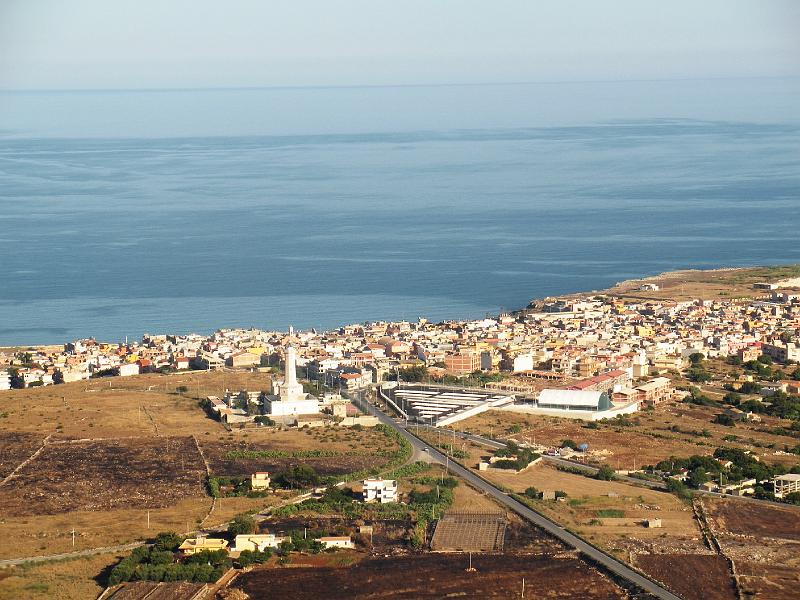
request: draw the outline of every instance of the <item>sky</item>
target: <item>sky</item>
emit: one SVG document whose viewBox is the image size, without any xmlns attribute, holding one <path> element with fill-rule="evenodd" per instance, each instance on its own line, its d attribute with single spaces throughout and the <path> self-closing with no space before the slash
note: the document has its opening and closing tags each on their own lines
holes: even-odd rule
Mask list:
<svg viewBox="0 0 800 600">
<path fill-rule="evenodd" d="M 0 89 L 107 89 L 361 85 L 399 85 L 501 82 L 800 76 L 800 3 L 796 0 L 633 0 L 492 0 L 173 0 L 0 0 Z"/>
</svg>

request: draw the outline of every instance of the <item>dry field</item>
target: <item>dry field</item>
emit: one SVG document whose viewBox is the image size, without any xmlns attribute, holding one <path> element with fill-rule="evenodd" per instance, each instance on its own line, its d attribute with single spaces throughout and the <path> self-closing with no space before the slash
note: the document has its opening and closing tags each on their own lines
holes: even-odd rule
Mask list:
<svg viewBox="0 0 800 600">
<path fill-rule="evenodd" d="M 32 455 L 41 447 L 45 436 L 34 433 L 25 433 L 9 431 L 0 431 L 0 480 L 8 476 L 22 463 Z"/>
<path fill-rule="evenodd" d="M 800 584 L 800 510 L 760 503 L 704 498 L 702 501 L 708 516 L 708 522 L 724 554 L 734 562 L 743 598 L 786 600 L 797 598 Z"/>
<path fill-rule="evenodd" d="M 211 506 L 211 500 L 208 496 L 182 499 L 169 507 L 148 510 L 150 514 L 150 528 L 147 527 L 147 510 L 123 508 L 103 511 L 75 511 L 58 514 L 24 517 L 3 517 L 0 521 L 0 531 L 4 539 L 14 539 L 14 544 L 0 545 L 0 558 L 43 556 L 93 548 L 103 548 L 146 539 L 160 531 L 171 530 L 182 532 L 195 529 L 207 514 Z M 75 547 L 72 546 L 72 533 L 75 529 Z"/>
<path fill-rule="evenodd" d="M 390 440 L 381 432 L 369 429 L 359 431 L 334 428 L 318 428 L 305 430 L 286 430 L 256 429 L 240 432 L 235 430 L 225 441 L 211 441 L 205 437 L 200 443 L 214 475 L 247 475 L 256 471 L 276 472 L 300 463 L 310 465 L 321 475 L 342 474 L 366 468 L 379 468 L 390 460 L 387 456 L 376 455 L 376 450 L 392 452 L 400 448 L 394 440 Z M 242 450 L 260 451 L 264 450 L 290 452 L 316 449 L 337 452 L 338 456 L 305 458 L 289 457 L 267 458 L 232 458 L 226 455 L 230 452 Z"/>
<path fill-rule="evenodd" d="M 74 559 L 27 565 L 0 570 L 0 600 L 38 599 L 47 600 L 83 600 L 97 598 L 105 588 L 94 579 L 97 575 L 120 560 L 123 555 L 111 554 L 104 554 Z"/>
<path fill-rule="evenodd" d="M 5 477 L 35 453 L 49 435 L 43 450 L 0 488 L 0 535 L 16 542 L 0 546 L 0 558 L 57 554 L 73 550 L 71 529 L 75 528 L 75 550 L 110 546 L 148 538 L 160 530 L 193 531 L 200 524 L 215 527 L 241 511 L 257 511 L 283 500 L 280 493 L 262 499 L 226 498 L 213 504 L 205 489 L 206 467 L 191 436 L 195 436 L 202 448 L 208 447 L 218 467 L 226 461 L 213 448 L 256 447 L 260 449 L 290 451 L 323 448 L 365 455 L 336 457 L 317 467 L 324 472 L 384 464 L 386 458 L 365 456 L 373 448 L 392 451 L 383 435 L 374 431 L 274 430 L 267 428 L 228 431 L 198 408 L 197 396 L 221 395 L 224 389 L 258 389 L 268 386 L 269 375 L 249 373 L 195 372 L 165 376 L 156 374 L 97 380 L 8 392 L 0 425 L 0 473 Z M 243 475 L 251 471 L 247 460 L 232 471 Z"/>
<path fill-rule="evenodd" d="M 800 276 L 800 265 L 788 265 L 777 267 L 765 267 L 707 270 L 685 270 L 669 272 L 642 280 L 629 280 L 607 290 L 609 294 L 636 299 L 681 300 L 699 298 L 710 299 L 754 297 L 764 295 L 763 291 L 753 289 L 753 283 L 768 281 L 772 282 Z M 653 292 L 648 292 L 637 290 L 643 281 L 657 283 L 661 289 Z"/>
<path fill-rule="evenodd" d="M 653 554 L 649 555 L 636 555 L 635 566 L 651 577 L 662 584 L 685 600 L 738 600 L 738 594 L 727 561 L 722 557 L 715 554 L 676 554 L 668 555 Z"/>
<path fill-rule="evenodd" d="M 565 558 L 501 555 L 472 555 L 474 572 L 467 572 L 468 560 L 465 555 L 436 554 L 362 560 L 351 567 L 281 568 L 259 568 L 243 574 L 232 585 L 244 591 L 253 600 L 282 597 L 298 600 L 325 598 L 332 599 L 412 599 L 456 597 L 461 598 L 517 598 L 525 577 L 526 597 L 543 598 L 619 599 L 628 597 L 625 591 L 587 564 L 575 558 Z"/>
<path fill-rule="evenodd" d="M 149 435 L 203 435 L 224 432 L 224 427 L 209 418 L 197 406 L 197 399 L 212 395 L 221 395 L 227 385 L 231 390 L 243 387 L 258 389 L 268 386 L 268 374 L 211 372 L 179 373 L 167 376 L 154 374 L 96 379 L 59 385 L 4 392 L 4 411 L 8 415 L 0 421 L 4 431 L 30 432 L 43 436 L 53 434 L 57 438 L 112 438 Z M 189 390 L 182 394 L 176 390 L 183 385 Z"/>
<path fill-rule="evenodd" d="M 573 531 L 629 560 L 629 552 L 675 552 L 693 553 L 705 551 L 691 508 L 670 494 L 617 482 L 609 482 L 564 472 L 541 463 L 518 474 L 490 470 L 480 474 L 488 479 L 520 494 L 528 487 L 553 491 L 560 490 L 567 493 L 567 502 L 540 501 L 535 504 L 537 509 Z M 664 527 L 649 529 L 640 524 L 647 518 L 661 519 Z M 622 511 L 622 516 L 610 516 L 599 511 Z"/>
<path fill-rule="evenodd" d="M 164 437 L 160 438 L 133 438 L 90 442 L 48 443 L 39 455 L 22 469 L 0 489 L 0 512 L 8 517 L 29 516 L 77 511 L 99 511 L 120 508 L 164 508 L 185 497 L 197 497 L 205 495 L 204 483 L 206 475 L 205 466 L 192 437 Z"/>
<path fill-rule="evenodd" d="M 710 422 L 720 409 L 693 405 L 677 404 L 652 412 L 643 410 L 630 418 L 634 425 L 624 426 L 601 423 L 597 429 L 588 429 L 582 421 L 535 415 L 526 415 L 505 411 L 488 411 L 457 424 L 456 429 L 479 434 L 558 447 L 566 439 L 589 444 L 588 460 L 598 463 L 603 462 L 615 469 L 631 469 L 654 464 L 671 456 L 686 457 L 694 454 L 709 455 L 718 447 L 722 446 L 753 450 L 766 463 L 797 464 L 797 456 L 776 454 L 775 449 L 796 445 L 797 439 L 754 430 L 767 425 L 739 424 L 735 427 L 727 427 Z M 723 437 L 736 434 L 740 439 L 726 442 Z M 774 449 L 753 446 L 752 440 L 764 446 L 775 444 Z M 693 434 L 704 430 L 708 431 L 709 437 Z M 517 433 L 510 433 L 515 425 L 522 429 Z M 679 427 L 680 431 L 669 430 L 673 426 Z"/>
</svg>

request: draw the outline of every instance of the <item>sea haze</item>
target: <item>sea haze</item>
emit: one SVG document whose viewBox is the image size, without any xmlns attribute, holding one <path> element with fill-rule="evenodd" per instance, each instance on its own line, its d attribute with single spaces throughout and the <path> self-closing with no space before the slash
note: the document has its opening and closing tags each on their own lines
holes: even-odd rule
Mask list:
<svg viewBox="0 0 800 600">
<path fill-rule="evenodd" d="M 725 80 L 711 81 L 158 92 L 0 92 L 0 345 L 61 342 L 86 335 L 114 341 L 148 332 L 207 332 L 219 327 L 326 328 L 366 319 L 465 318 L 523 306 L 533 297 L 603 288 L 617 281 L 672 269 L 800 262 L 800 83 L 796 80 Z"/>
</svg>

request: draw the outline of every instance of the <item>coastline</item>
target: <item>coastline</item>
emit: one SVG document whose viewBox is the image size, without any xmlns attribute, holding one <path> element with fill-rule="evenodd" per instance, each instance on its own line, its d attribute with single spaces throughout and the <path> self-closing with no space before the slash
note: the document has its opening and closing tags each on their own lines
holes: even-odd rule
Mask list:
<svg viewBox="0 0 800 600">
<path fill-rule="evenodd" d="M 693 299 L 725 299 L 729 300 L 753 298 L 764 294 L 765 290 L 754 289 L 752 284 L 766 281 L 778 284 L 791 279 L 798 279 L 792 285 L 780 286 L 789 288 L 800 287 L 800 264 L 747 267 L 723 267 L 712 269 L 679 269 L 645 277 L 623 280 L 608 288 L 600 290 L 577 291 L 550 297 L 532 299 L 527 306 L 509 311 L 515 315 L 530 311 L 547 299 L 556 298 L 576 298 L 598 295 L 612 296 L 623 300 L 658 301 L 675 302 Z M 0 352 L 59 348 L 65 343 L 72 341 L 66 339 L 60 344 L 53 343 L 39 344 L 18 344 L 10 346 L 0 346 Z M 644 290 L 638 289 L 644 284 L 656 284 L 659 290 Z M 452 321 L 469 320 L 454 318 L 441 321 Z M 103 343 L 119 343 L 116 342 L 97 340 Z"/>
</svg>

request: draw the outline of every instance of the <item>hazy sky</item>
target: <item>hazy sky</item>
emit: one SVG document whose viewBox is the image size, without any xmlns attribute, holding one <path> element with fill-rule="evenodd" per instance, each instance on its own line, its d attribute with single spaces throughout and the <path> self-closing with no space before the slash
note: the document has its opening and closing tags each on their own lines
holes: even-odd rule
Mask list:
<svg viewBox="0 0 800 600">
<path fill-rule="evenodd" d="M 0 88 L 125 88 L 443 83 L 800 75 L 800 0 L 281 0 L 0 0 Z"/>
</svg>

